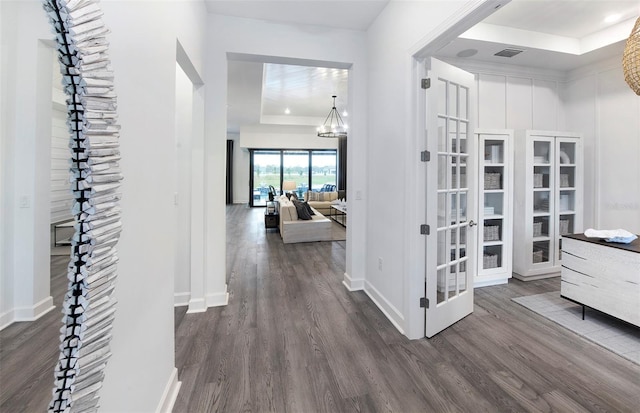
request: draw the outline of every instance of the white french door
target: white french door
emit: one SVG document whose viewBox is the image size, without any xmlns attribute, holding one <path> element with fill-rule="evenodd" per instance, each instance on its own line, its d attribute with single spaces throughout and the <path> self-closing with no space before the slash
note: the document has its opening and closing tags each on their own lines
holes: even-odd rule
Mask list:
<svg viewBox="0 0 640 413">
<path fill-rule="evenodd" d="M 426 295 L 425 336 L 431 337 L 453 324 L 473 311 L 473 282 L 476 264 L 475 190 L 476 183 L 475 144 L 472 125 L 470 121 L 475 82 L 472 74 L 438 60 L 431 58 L 428 72 L 431 86 L 426 89 L 426 114 L 427 148 L 431 156 L 426 169 L 426 221 L 430 229 L 426 244 Z"/>
</svg>

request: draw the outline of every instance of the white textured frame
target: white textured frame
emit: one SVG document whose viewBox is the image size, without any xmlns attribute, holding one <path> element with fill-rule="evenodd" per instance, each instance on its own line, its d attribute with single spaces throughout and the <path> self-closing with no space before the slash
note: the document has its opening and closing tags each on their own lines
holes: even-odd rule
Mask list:
<svg viewBox="0 0 640 413">
<path fill-rule="evenodd" d="M 70 179 L 72 192 L 75 200 L 72 211 L 75 216 L 75 233 L 72 239 L 71 259 L 68 268 L 69 283 L 62 310 L 64 315 L 61 333 L 60 356 L 55 368 L 55 383 L 52 400 L 49 406 L 49 412 L 74 412 L 97 411 L 106 364 L 111 354 L 109 346 L 116 301 L 113 294 L 117 272 L 117 253 L 115 249 L 121 230 L 119 201 L 121 197 L 119 189 L 122 176 L 120 170 L 119 127 L 116 113 L 117 101 L 114 89 L 106 36 L 109 32 L 102 20 L 103 13 L 97 0 L 42 0 L 55 34 L 64 90 L 68 97 L 67 105 L 71 155 Z"/>
</svg>

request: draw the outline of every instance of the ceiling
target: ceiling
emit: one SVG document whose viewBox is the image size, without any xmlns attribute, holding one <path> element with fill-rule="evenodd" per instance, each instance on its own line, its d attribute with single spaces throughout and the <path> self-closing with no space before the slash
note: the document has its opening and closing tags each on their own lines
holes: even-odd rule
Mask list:
<svg viewBox="0 0 640 413">
<path fill-rule="evenodd" d="M 600 60 L 620 55 L 635 20 L 640 14 L 640 0 L 512 0 L 483 21 L 440 50 L 437 55 L 445 59 L 462 59 L 562 71 L 567 71 Z M 298 66 L 264 68 L 262 62 L 242 58 L 229 60 L 228 81 L 228 131 L 238 133 L 241 125 L 272 124 L 318 125 L 329 112 L 332 94 L 338 94 L 337 107 L 341 113 L 347 106 L 347 71 L 343 70 Z M 366 0 L 344 1 L 325 0 L 251 1 L 237 0 L 233 1 L 205 0 L 209 12 L 232 16 L 265 20 L 298 25 L 316 25 L 355 30 L 366 30 L 389 2 L 388 0 Z M 507 47 L 524 51 L 510 59 L 493 55 Z M 619 21 L 606 23 L 604 18 L 613 14 L 619 14 Z M 291 114 L 283 114 L 287 107 Z"/>
</svg>

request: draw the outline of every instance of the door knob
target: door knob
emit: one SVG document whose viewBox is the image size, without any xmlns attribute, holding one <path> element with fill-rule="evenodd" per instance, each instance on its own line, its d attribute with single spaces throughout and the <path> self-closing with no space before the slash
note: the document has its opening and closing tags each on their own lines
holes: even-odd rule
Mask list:
<svg viewBox="0 0 640 413">
<path fill-rule="evenodd" d="M 477 225 L 477 223 L 472 220 L 470 220 L 468 225 L 470 226 L 468 227 L 472 227 Z"/>
</svg>

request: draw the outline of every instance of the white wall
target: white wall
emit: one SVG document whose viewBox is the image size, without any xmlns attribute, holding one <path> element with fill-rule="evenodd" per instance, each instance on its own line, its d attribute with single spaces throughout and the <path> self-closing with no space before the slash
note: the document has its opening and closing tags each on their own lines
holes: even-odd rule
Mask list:
<svg viewBox="0 0 640 413">
<path fill-rule="evenodd" d="M 442 59 L 475 75 L 478 92 L 476 110 L 477 126 L 481 128 L 500 129 L 517 129 L 560 130 L 561 124 L 562 106 L 560 100 L 560 92 L 565 76 L 564 72 L 529 68 L 505 64 L 498 65 L 465 59 Z"/>
<path fill-rule="evenodd" d="M 209 90 L 214 92 L 207 94 L 207 173 L 209 194 L 207 215 L 214 218 L 207 225 L 210 236 L 208 240 L 209 253 L 208 262 L 222 263 L 225 259 L 225 233 L 219 229 L 219 218 L 225 214 L 224 203 L 225 180 L 226 107 L 227 81 L 227 53 L 268 56 L 280 59 L 303 59 L 309 61 L 322 61 L 328 64 L 352 64 L 349 76 L 349 105 L 347 109 L 350 114 L 349 159 L 348 185 L 349 191 L 363 191 L 367 177 L 366 160 L 364 156 L 368 139 L 366 121 L 367 99 L 366 82 L 367 78 L 365 32 L 331 29 L 324 27 L 306 27 L 215 15 L 209 15 L 208 22 L 207 76 Z M 347 196 L 355 201 L 349 206 L 353 217 L 347 230 L 347 253 L 346 276 L 364 280 L 364 256 L 367 237 L 364 221 L 365 214 L 364 203 L 352 196 Z M 211 281 L 224 280 L 224 266 L 220 265 L 210 269 Z"/>
<path fill-rule="evenodd" d="M 585 200 L 592 200 L 585 203 L 585 225 L 601 229 L 613 229 L 622 228 L 634 233 L 640 233 L 640 100 L 625 83 L 619 59 L 611 59 L 569 73 L 568 81 L 562 93 L 563 104 L 565 108 L 565 129 L 581 131 L 585 137 Z"/>
<path fill-rule="evenodd" d="M 66 96 L 62 88 L 60 67 L 56 54 L 52 60 L 52 119 L 51 142 L 51 169 L 50 174 L 51 178 L 50 189 L 51 193 L 50 197 L 51 203 L 51 223 L 55 223 L 67 220 L 74 219 L 71 210 L 74 200 L 70 191 L 69 176 L 69 156 L 70 156 L 68 127 L 66 123 L 67 116 L 66 107 Z"/>
<path fill-rule="evenodd" d="M 14 298 L 13 293 L 13 246 L 12 242 L 13 232 L 12 214 L 14 213 L 14 201 L 13 190 L 9 191 L 9 188 L 13 188 L 13 138 L 8 138 L 13 130 L 9 124 L 9 112 L 15 98 L 15 90 L 8 81 L 13 72 L 9 64 L 11 56 L 15 56 L 16 50 L 16 42 L 8 41 L 10 33 L 14 33 L 16 21 L 12 13 L 13 9 L 8 9 L 6 2 L 0 2 L 0 54 L 0 229 L 0 328 L 13 321 Z"/>
<path fill-rule="evenodd" d="M 106 22 L 112 28 L 110 52 L 116 76 L 120 120 L 122 127 L 121 149 L 123 155 L 122 168 L 124 175 L 122 208 L 123 234 L 118 248 L 120 252 L 118 295 L 118 317 L 114 325 L 113 356 L 109 363 L 102 393 L 102 408 L 106 411 L 149 411 L 155 409 L 174 373 L 174 272 L 175 255 L 173 219 L 175 212 L 173 183 L 176 175 L 175 157 L 176 43 L 178 38 L 198 71 L 203 74 L 205 7 L 202 3 L 150 1 L 146 2 L 102 2 Z"/>
<path fill-rule="evenodd" d="M 173 297 L 175 251 L 174 246 L 174 202 L 175 152 L 174 135 L 176 39 L 180 40 L 197 69 L 202 73 L 205 14 L 205 5 L 199 2 L 127 1 L 105 1 L 101 3 L 105 14 L 103 19 L 113 32 L 108 36 L 118 98 L 121 133 L 122 168 L 125 178 L 123 183 L 122 218 L 124 230 L 119 245 L 119 277 L 116 292 L 118 303 L 111 348 L 113 355 L 109 362 L 101 395 L 101 406 L 104 411 L 155 411 L 163 398 L 176 389 L 174 360 Z M 2 172 L 10 209 L 3 211 L 3 223 L 12 222 L 13 228 L 2 228 L 4 256 L 12 260 L 2 267 L 3 305 L 6 294 L 4 288 L 38 266 L 49 268 L 47 236 L 47 255 L 39 255 L 36 239 L 39 218 L 33 214 L 34 208 L 16 208 L 18 196 L 28 195 L 34 203 L 42 196 L 35 181 L 39 168 L 34 152 L 43 140 L 37 131 L 42 127 L 33 113 L 41 106 L 36 99 L 40 86 L 37 61 L 43 45 L 38 39 L 50 39 L 51 33 L 39 1 L 2 2 L 2 38 L 6 40 L 6 30 L 11 30 L 12 45 L 2 48 L 2 64 L 3 132 L 3 155 Z M 44 224 L 48 236 L 48 205 L 47 201 Z M 16 294 L 6 302 L 18 305 Z M 4 155 L 14 162 L 4 162 Z"/>
<path fill-rule="evenodd" d="M 251 126 L 241 127 L 240 134 L 240 146 L 244 148 L 263 149 L 338 149 L 338 139 L 332 139 L 322 138 L 317 136 L 316 128 L 308 126 L 274 126 L 263 125 L 259 126 Z"/>
<path fill-rule="evenodd" d="M 50 173 L 52 74 L 53 51 L 49 45 L 38 39 L 49 39 L 50 32 L 39 2 L 4 2 L 1 15 L 4 44 L 2 50 L 3 159 L 2 166 L 3 192 L 3 267 L 0 275 L 3 299 L 0 305 L 0 327 L 17 320 L 33 320 L 54 308 L 49 287 L 50 196 L 49 189 Z"/>
</svg>

